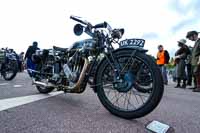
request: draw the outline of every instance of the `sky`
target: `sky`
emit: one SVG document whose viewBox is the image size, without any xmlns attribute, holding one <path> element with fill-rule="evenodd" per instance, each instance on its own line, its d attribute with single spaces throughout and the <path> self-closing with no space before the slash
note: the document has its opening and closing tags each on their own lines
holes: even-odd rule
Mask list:
<svg viewBox="0 0 200 133">
<path fill-rule="evenodd" d="M 104 21 L 108 22 L 113 28 L 125 28 L 125 33 L 122 39 L 131 38 L 142 38 L 146 40 L 145 49 L 148 49 L 150 54 L 155 56 L 157 52 L 157 46 L 161 44 L 170 52 L 172 57 L 177 49 L 177 41 L 183 38 L 185 38 L 187 31 L 194 30 L 200 31 L 199 27 L 200 23 L 200 1 L 198 0 L 124 0 L 69 0 L 71 1 L 63 0 L 0 0 L 0 47 L 7 47 L 15 49 L 18 53 L 27 49 L 30 44 L 31 46 L 33 41 L 37 41 L 40 48 L 50 48 L 54 45 L 62 47 L 70 47 L 75 42 L 89 37 L 85 35 L 78 37 L 73 34 L 73 28 L 76 22 L 70 19 L 70 15 L 74 15 L 82 17 L 93 24 L 100 23 Z M 187 40 L 187 44 L 193 46 L 193 42 Z"/>
</svg>

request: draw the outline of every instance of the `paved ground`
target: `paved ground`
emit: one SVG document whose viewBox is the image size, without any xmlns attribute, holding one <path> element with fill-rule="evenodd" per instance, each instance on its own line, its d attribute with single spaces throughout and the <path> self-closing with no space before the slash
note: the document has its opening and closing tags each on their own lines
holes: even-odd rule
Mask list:
<svg viewBox="0 0 200 133">
<path fill-rule="evenodd" d="M 111 114 L 102 106 L 97 97 L 89 87 L 87 91 L 82 94 L 62 94 L 49 98 L 13 108 L 8 109 L 0 112 L 0 133 L 69 133 L 138 133 L 145 133 L 149 132 L 145 128 L 146 124 L 153 120 L 157 120 L 173 127 L 176 133 L 200 133 L 200 93 L 194 93 L 188 89 L 176 89 L 172 87 L 176 84 L 170 83 L 165 89 L 164 97 L 158 107 L 150 114 L 142 118 L 133 120 L 125 120 L 117 117 Z M 7 82 L 0 78 L 0 100 L 5 99 L 22 96 L 26 96 L 30 95 L 39 94 L 35 88 L 31 85 L 31 81 L 25 73 L 21 73 L 17 75 L 16 79 L 10 82 Z M 23 85 L 21 86 L 15 86 L 17 85 Z"/>
</svg>

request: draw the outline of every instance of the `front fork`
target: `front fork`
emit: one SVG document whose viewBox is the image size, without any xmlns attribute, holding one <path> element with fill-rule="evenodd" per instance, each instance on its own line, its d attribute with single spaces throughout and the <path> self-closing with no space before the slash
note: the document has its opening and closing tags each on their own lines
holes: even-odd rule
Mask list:
<svg viewBox="0 0 200 133">
<path fill-rule="evenodd" d="M 130 62 L 131 64 L 132 58 L 133 57 L 134 57 L 137 51 L 138 50 L 134 50 L 131 54 L 131 56 L 127 63 L 126 64 L 124 68 L 121 68 L 121 67 L 118 61 L 113 53 L 111 51 L 110 56 L 112 58 L 109 58 L 105 53 L 106 57 L 106 58 L 114 71 L 114 83 L 117 83 L 122 82 L 121 75 L 121 74 L 123 71 L 125 67 L 129 65 Z M 134 63 L 133 61 L 132 64 Z"/>
</svg>

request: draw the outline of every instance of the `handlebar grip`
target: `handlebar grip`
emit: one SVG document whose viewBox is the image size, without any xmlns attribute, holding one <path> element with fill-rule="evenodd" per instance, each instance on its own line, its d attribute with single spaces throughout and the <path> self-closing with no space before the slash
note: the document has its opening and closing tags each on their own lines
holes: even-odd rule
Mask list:
<svg viewBox="0 0 200 133">
<path fill-rule="evenodd" d="M 87 25 L 88 24 L 79 19 L 75 17 L 71 16 L 70 15 L 70 19 L 72 19 L 83 24 Z"/>
<path fill-rule="evenodd" d="M 94 26 L 92 27 L 95 28 L 106 28 L 107 26 L 107 22 L 102 22 L 104 23 L 97 24 Z"/>
</svg>

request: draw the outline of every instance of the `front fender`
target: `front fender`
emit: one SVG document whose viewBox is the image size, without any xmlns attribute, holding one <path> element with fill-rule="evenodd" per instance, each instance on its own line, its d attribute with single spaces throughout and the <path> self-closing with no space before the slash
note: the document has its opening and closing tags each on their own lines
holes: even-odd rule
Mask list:
<svg viewBox="0 0 200 133">
<path fill-rule="evenodd" d="M 149 51 L 140 47 L 136 47 L 126 46 L 127 47 L 122 47 L 117 49 L 113 51 L 114 53 L 120 50 L 125 50 L 123 49 L 128 50 L 135 50 L 139 52 L 145 53 Z"/>
</svg>

